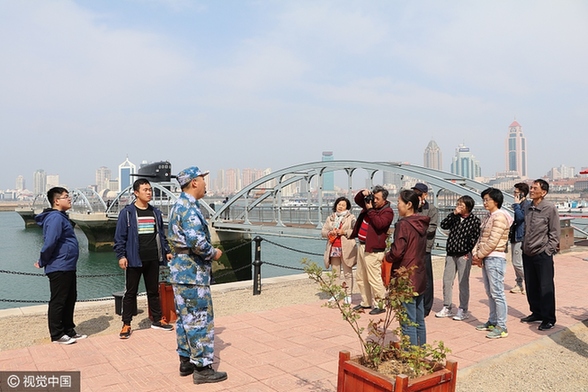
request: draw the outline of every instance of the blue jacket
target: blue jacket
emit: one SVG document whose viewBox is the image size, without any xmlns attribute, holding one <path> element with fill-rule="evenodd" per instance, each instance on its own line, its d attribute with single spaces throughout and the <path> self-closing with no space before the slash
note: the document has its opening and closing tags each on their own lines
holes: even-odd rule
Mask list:
<svg viewBox="0 0 588 392">
<path fill-rule="evenodd" d="M 143 267 L 139 254 L 139 244 L 138 223 L 135 203 L 126 206 L 119 214 L 114 239 L 114 250 L 118 260 L 126 256 L 128 263 L 128 267 Z M 156 230 L 157 234 L 156 239 L 159 264 L 164 265 L 167 263 L 166 254 L 172 253 L 166 239 L 162 215 L 160 210 L 148 204 L 148 209 L 153 212 L 156 222 Z"/>
<path fill-rule="evenodd" d="M 512 204 L 512 206 L 514 213 L 514 221 L 511 228 L 510 238 L 510 242 L 514 243 L 517 242 L 522 242 L 524 237 L 525 219 L 525 207 L 532 202 L 529 200 L 525 200 L 520 203 Z"/>
<path fill-rule="evenodd" d="M 35 217 L 36 222 L 43 230 L 44 243 L 40 252 L 40 256 L 38 262 L 40 267 L 44 267 L 45 274 L 60 271 L 76 271 L 76 268 L 79 255 L 79 247 L 77 239 L 74 232 L 73 226 L 65 212 L 60 211 L 53 209 L 47 209 Z"/>
</svg>

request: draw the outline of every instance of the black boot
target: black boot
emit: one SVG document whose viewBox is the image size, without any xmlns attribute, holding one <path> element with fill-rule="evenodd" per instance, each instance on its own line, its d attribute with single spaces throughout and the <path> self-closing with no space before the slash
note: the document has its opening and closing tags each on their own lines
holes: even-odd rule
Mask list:
<svg viewBox="0 0 588 392">
<path fill-rule="evenodd" d="M 203 367 L 195 367 L 195 370 L 193 374 L 193 380 L 194 384 L 211 383 L 219 382 L 227 379 L 227 372 L 218 372 L 213 369 L 211 365 Z"/>
<path fill-rule="evenodd" d="M 179 368 L 180 376 L 187 376 L 191 375 L 194 371 L 195 370 L 195 366 L 194 364 L 190 362 L 190 358 L 188 357 L 180 356 L 180 366 Z"/>
</svg>

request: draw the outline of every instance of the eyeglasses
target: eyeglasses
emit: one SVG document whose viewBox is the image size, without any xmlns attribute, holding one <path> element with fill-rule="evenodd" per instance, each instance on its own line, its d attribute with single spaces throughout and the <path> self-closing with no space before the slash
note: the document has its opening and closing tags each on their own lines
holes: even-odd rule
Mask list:
<svg viewBox="0 0 588 392">
<path fill-rule="evenodd" d="M 70 199 L 71 201 L 72 197 L 68 195 L 69 196 L 63 196 L 56 198 L 59 199 Z"/>
</svg>

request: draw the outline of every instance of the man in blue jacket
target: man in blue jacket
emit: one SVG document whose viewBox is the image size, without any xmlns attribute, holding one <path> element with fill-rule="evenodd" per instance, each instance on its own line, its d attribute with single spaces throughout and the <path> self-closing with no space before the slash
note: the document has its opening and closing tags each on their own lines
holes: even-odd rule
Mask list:
<svg viewBox="0 0 588 392">
<path fill-rule="evenodd" d="M 151 327 L 157 329 L 169 331 L 173 330 L 173 326 L 167 323 L 162 313 L 158 290 L 159 274 L 159 265 L 165 265 L 172 256 L 165 234 L 162 215 L 160 210 L 150 205 L 153 191 L 150 182 L 145 179 L 137 179 L 132 186 L 136 199 L 133 204 L 128 205 L 119 213 L 114 240 L 114 250 L 118 259 L 120 268 L 125 269 L 125 290 L 122 301 L 122 316 L 123 326 L 119 336 L 123 339 L 128 339 L 131 334 L 131 322 L 140 279 L 143 274 L 147 294 L 148 305 L 153 321 Z"/>
<path fill-rule="evenodd" d="M 47 197 L 51 207 L 35 217 L 37 224 L 43 228 L 43 234 L 44 242 L 39 259 L 34 265 L 38 268 L 43 267 L 46 275 L 49 279 L 51 296 L 48 307 L 48 324 L 52 342 L 66 345 L 75 343 L 77 339 L 82 339 L 88 336 L 76 333 L 73 317 L 77 293 L 76 269 L 79 252 L 78 242 L 74 232 L 73 226 L 65 212 L 71 208 L 72 202 L 68 192 L 65 188 L 55 187 L 48 190 Z"/>
</svg>

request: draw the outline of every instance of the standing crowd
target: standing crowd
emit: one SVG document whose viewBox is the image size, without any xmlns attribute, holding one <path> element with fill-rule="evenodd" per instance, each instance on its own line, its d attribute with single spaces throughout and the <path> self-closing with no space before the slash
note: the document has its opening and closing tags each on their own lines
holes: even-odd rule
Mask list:
<svg viewBox="0 0 588 392">
<path fill-rule="evenodd" d="M 425 319 L 433 308 L 434 293 L 431 254 L 438 225 L 448 233 L 443 281 L 443 306 L 434 316 L 461 321 L 469 318 L 469 278 L 472 265 L 480 267 L 489 305 L 488 321 L 476 327 L 492 339 L 508 337 L 507 304 L 504 285 L 507 252 L 510 245 L 516 280 L 511 293 L 526 295 L 531 313 L 519 321 L 527 323 L 540 322 L 539 330 L 552 329 L 556 322 L 553 255 L 559 250 L 560 227 L 558 213 L 554 204 L 545 200 L 550 185 L 539 178 L 530 186 L 525 183 L 514 184 L 514 217 L 501 208 L 505 198 L 499 189 L 489 188 L 480 193 L 486 213 L 481 220 L 474 214 L 475 200 L 466 195 L 459 198 L 453 211 L 440 222 L 437 208 L 426 200 L 430 189 L 423 182 L 399 193 L 397 201 L 398 218 L 394 226 L 392 242 L 388 243 L 394 212 L 388 200 L 388 191 L 380 186 L 359 191 L 353 200 L 361 209 L 357 219 L 351 212 L 351 201 L 344 197 L 338 198 L 322 229 L 322 235 L 327 241 L 324 257 L 325 267 L 332 269 L 340 280 L 344 295 L 331 301 L 343 301 L 355 310 L 377 315 L 385 312 L 384 301 L 390 276 L 400 267 L 415 268 L 411 280 L 414 290 L 414 299 L 403 304 L 411 324 L 402 326 L 403 333 L 409 337 L 412 345 L 426 344 Z M 214 317 L 210 287 L 212 276 L 212 261 L 220 259 L 224 252 L 213 246 L 207 222 L 202 213 L 199 201 L 206 193 L 205 173 L 193 165 L 176 175 L 182 191 L 169 215 L 168 233 L 166 237 L 161 212 L 150 204 L 153 192 L 148 179 L 138 179 L 133 185 L 134 201 L 120 212 L 116 228 L 114 249 L 120 266 L 125 272 L 125 289 L 122 301 L 122 320 L 121 339 L 129 339 L 140 277 L 144 279 L 153 328 L 165 331 L 175 330 L 162 314 L 158 290 L 159 265 L 169 265 L 177 316 L 175 327 L 180 376 L 192 376 L 195 384 L 220 382 L 227 379 L 227 373 L 214 370 Z M 49 331 L 53 342 L 68 345 L 88 336 L 76 333 L 73 318 L 77 296 L 76 269 L 79 250 L 72 224 L 65 213 L 73 204 L 66 188 L 54 187 L 46 193 L 51 207 L 36 217 L 37 224 L 43 228 L 44 241 L 36 267 L 45 269 L 51 287 L 48 314 Z M 353 267 L 357 267 L 355 279 L 361 298 L 359 304 L 352 305 Z M 459 289 L 459 304 L 454 313 L 452 293 L 456 275 Z"/>
</svg>

